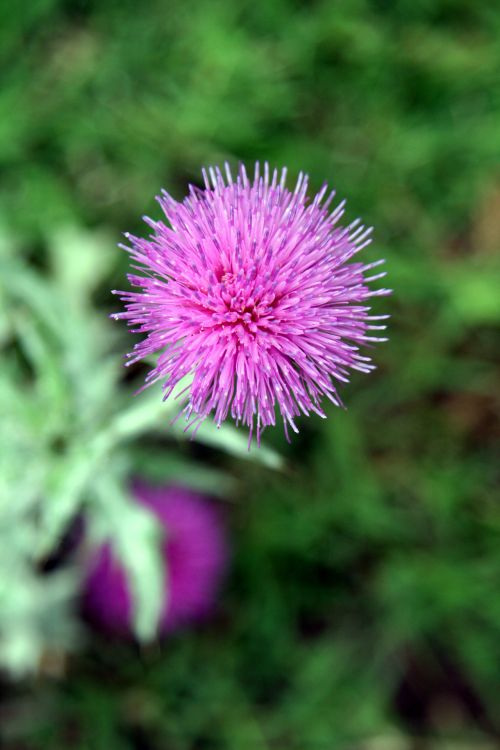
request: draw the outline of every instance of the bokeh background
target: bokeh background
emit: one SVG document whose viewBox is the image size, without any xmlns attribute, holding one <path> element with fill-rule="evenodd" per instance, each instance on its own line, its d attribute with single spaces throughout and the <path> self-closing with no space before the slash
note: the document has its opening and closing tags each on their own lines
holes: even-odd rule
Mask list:
<svg viewBox="0 0 500 750">
<path fill-rule="evenodd" d="M 497 747 L 500 736 L 500 565 L 499 428 L 500 386 L 500 4 L 473 0 L 237 0 L 150 0 L 33 0 L 1 4 L 0 45 L 3 72 L 0 93 L 0 455 L 0 718 L 2 745 L 11 750 L 253 750 L 475 748 Z M 181 199 L 189 182 L 199 183 L 200 167 L 225 160 L 250 164 L 256 159 L 310 173 L 313 189 L 327 179 L 348 202 L 348 216 L 375 225 L 375 241 L 366 258 L 386 257 L 393 297 L 376 302 L 376 311 L 391 313 L 390 341 L 373 351 L 378 368 L 372 376 L 356 376 L 343 393 L 347 411 L 328 406 L 328 419 L 304 418 L 291 446 L 279 430 L 266 434 L 266 450 L 246 454 L 246 439 L 239 431 L 205 432 L 193 443 L 169 426 L 170 412 L 147 393 L 132 399 L 146 368 L 126 372 L 120 364 L 132 336 L 107 317 L 118 305 L 108 290 L 123 287 L 127 258 L 115 246 L 124 230 L 142 232 L 140 215 L 159 216 L 154 197 L 162 186 Z M 154 527 L 131 503 L 127 481 L 137 475 L 160 484 L 174 481 L 202 490 L 221 511 L 230 537 L 232 563 L 210 621 L 146 644 L 160 589 Z M 102 636 L 80 620 L 77 595 L 85 547 L 111 535 L 137 582 L 136 626 L 143 645 Z M 82 541 L 82 524 L 89 524 L 91 542 Z"/>
</svg>

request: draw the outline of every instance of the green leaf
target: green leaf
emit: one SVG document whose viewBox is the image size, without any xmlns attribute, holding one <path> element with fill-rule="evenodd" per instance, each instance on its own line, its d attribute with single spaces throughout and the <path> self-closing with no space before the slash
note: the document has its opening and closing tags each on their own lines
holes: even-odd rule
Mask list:
<svg viewBox="0 0 500 750">
<path fill-rule="evenodd" d="M 116 477 L 106 474 L 96 480 L 96 494 L 97 504 L 92 507 L 92 513 L 94 541 L 101 541 L 105 538 L 109 539 L 116 554 L 126 570 L 133 602 L 133 620 L 135 633 L 141 641 L 151 641 L 156 634 L 160 615 L 167 595 L 165 562 L 162 553 L 161 546 L 164 536 L 164 531 L 154 516 L 148 509 L 134 501 Z"/>
<path fill-rule="evenodd" d="M 112 235 L 102 232 L 89 232 L 74 226 L 59 227 L 49 236 L 48 243 L 54 279 L 60 288 L 64 290 L 69 299 L 77 299 L 79 303 L 87 306 L 90 300 L 89 295 L 109 272 L 114 264 L 117 254 L 113 240 Z"/>
<path fill-rule="evenodd" d="M 239 429 L 228 424 L 224 424 L 219 428 L 212 422 L 206 420 L 199 428 L 196 433 L 196 440 L 211 447 L 219 449 L 235 457 L 263 465 L 276 470 L 284 469 L 284 459 L 277 452 L 263 444 L 259 447 L 249 449 L 248 442 L 248 435 L 243 428 Z M 185 435 L 183 422 L 178 421 L 172 428 L 177 435 Z"/>
</svg>

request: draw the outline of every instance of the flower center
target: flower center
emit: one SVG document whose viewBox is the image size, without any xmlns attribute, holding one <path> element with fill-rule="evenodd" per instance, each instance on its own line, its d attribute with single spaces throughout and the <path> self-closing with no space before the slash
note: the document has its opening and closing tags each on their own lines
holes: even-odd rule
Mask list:
<svg viewBox="0 0 500 750">
<path fill-rule="evenodd" d="M 236 273 L 227 271 L 221 275 L 218 285 L 218 303 L 212 315 L 215 322 L 231 326 L 241 331 L 241 326 L 247 331 L 255 334 L 259 329 L 266 326 L 266 319 L 270 314 L 275 298 L 274 294 L 261 286 L 257 288 L 253 279 L 245 271 L 241 270 Z"/>
</svg>

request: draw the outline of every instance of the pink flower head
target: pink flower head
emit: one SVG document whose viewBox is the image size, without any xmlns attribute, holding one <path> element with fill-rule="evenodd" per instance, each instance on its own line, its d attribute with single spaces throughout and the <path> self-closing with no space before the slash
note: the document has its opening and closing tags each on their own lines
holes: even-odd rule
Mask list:
<svg viewBox="0 0 500 750">
<path fill-rule="evenodd" d="M 127 234 L 131 247 L 124 246 L 143 275 L 129 274 L 129 280 L 140 292 L 119 292 L 127 310 L 112 317 L 126 319 L 137 333 L 146 334 L 129 355 L 128 365 L 159 351 L 158 365 L 146 377 L 146 385 L 162 379 L 165 400 L 185 376 L 193 376 L 184 412 L 189 427 L 199 424 L 213 412 L 218 427 L 230 415 L 253 431 L 255 426 L 258 442 L 263 428 L 276 422 L 276 406 L 283 420 L 288 440 L 288 424 L 296 432 L 295 416 L 314 412 L 325 418 L 321 405 L 322 396 L 341 406 L 335 382 L 347 382 L 350 369 L 367 372 L 374 368 L 369 358 L 360 354 L 359 345 L 384 340 L 370 335 L 370 329 L 385 327 L 372 322 L 388 316 L 370 316 L 366 301 L 372 296 L 389 294 L 389 289 L 369 290 L 368 283 L 386 274 L 365 275 L 383 261 L 367 264 L 352 261 L 354 255 L 369 244 L 371 231 L 356 220 L 346 227 L 339 225 L 346 201 L 329 211 L 334 191 L 325 200 L 327 185 L 309 202 L 306 196 L 309 178 L 301 173 L 293 191 L 286 187 L 286 168 L 270 175 L 267 163 L 262 176 L 257 162 L 253 182 L 241 165 L 235 181 L 226 163 L 226 179 L 218 168 L 203 172 L 205 190 L 190 186 L 189 195 L 180 203 L 164 192 L 157 198 L 169 224 L 144 218 L 153 231 L 147 240 Z"/>
<path fill-rule="evenodd" d="M 202 497 L 188 490 L 172 487 L 152 487 L 141 482 L 134 485 L 134 493 L 138 502 L 146 506 L 155 514 L 166 531 L 163 554 L 165 560 L 167 595 L 165 599 L 158 630 L 160 634 L 165 634 L 190 622 L 204 617 L 211 611 L 227 563 L 228 553 L 226 540 L 220 518 L 213 504 Z M 89 620 L 108 632 L 128 636 L 132 631 L 132 601 L 126 573 L 110 544 L 106 543 L 90 559 L 84 584 L 83 599 L 83 609 Z"/>
</svg>

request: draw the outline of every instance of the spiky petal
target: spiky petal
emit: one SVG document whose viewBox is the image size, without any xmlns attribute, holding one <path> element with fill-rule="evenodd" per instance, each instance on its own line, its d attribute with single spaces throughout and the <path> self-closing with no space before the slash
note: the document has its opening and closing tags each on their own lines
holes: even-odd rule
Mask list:
<svg viewBox="0 0 500 750">
<path fill-rule="evenodd" d="M 339 224 L 346 202 L 329 211 L 335 192 L 328 194 L 326 184 L 310 203 L 307 199 L 308 176 L 301 173 L 293 191 L 286 187 L 286 169 L 271 173 L 266 163 L 262 175 L 257 163 L 252 182 L 242 165 L 234 181 L 227 164 L 225 179 L 218 168 L 203 171 L 205 190 L 190 186 L 189 195 L 180 203 L 164 192 L 157 198 L 169 224 L 144 218 L 153 231 L 147 240 L 127 234 L 131 247 L 124 246 L 143 275 L 129 274 L 129 282 L 141 292 L 118 292 L 127 310 L 112 317 L 127 320 L 137 333 L 146 334 L 128 357 L 129 365 L 153 353 L 159 353 L 157 365 L 147 376 L 146 385 L 162 379 L 165 400 L 185 376 L 193 376 L 183 411 L 189 426 L 198 425 L 212 413 L 218 427 L 229 415 L 256 432 L 258 441 L 264 427 L 275 424 L 277 407 L 285 425 L 296 431 L 295 417 L 312 412 L 325 416 L 320 402 L 323 396 L 340 406 L 336 383 L 347 382 L 350 370 L 368 372 L 375 367 L 359 350 L 360 345 L 385 340 L 370 333 L 385 326 L 372 324 L 388 316 L 370 316 L 366 301 L 372 296 L 389 294 L 389 289 L 370 290 L 367 284 L 385 274 L 366 275 L 383 261 L 367 264 L 353 261 L 353 256 L 369 244 L 371 231 L 357 220 L 345 227 Z"/>
</svg>

